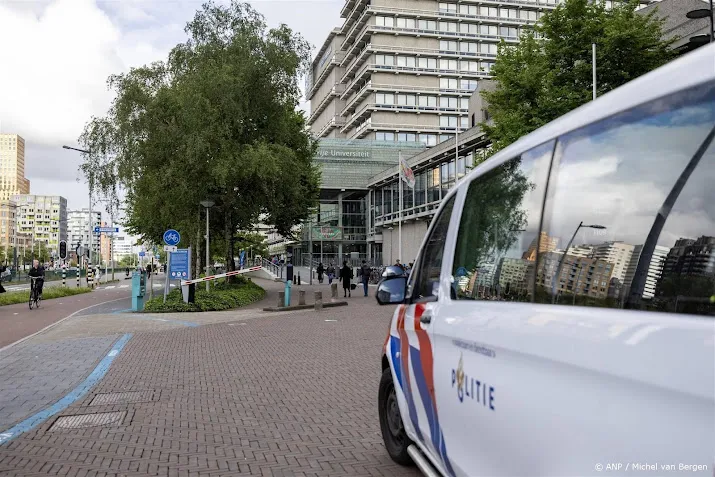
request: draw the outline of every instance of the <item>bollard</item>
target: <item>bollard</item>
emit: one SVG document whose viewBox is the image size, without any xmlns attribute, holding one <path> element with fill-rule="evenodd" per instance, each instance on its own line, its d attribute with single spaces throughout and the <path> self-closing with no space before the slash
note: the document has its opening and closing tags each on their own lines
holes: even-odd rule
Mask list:
<svg viewBox="0 0 715 477">
<path fill-rule="evenodd" d="M 297 285 L 301 285 L 301 278 L 300 273 L 298 273 L 297 278 Z"/>
<path fill-rule="evenodd" d="M 337 283 L 333 283 L 332 285 L 331 283 L 331 299 L 336 300 L 338 299 L 338 287 Z"/>
<path fill-rule="evenodd" d="M 284 306 L 285 300 L 285 291 L 280 291 L 278 294 L 279 298 L 278 299 L 278 306 L 279 308 Z"/>
<path fill-rule="evenodd" d="M 284 305 L 285 307 L 289 307 L 291 302 L 291 294 L 292 282 L 291 280 L 287 280 L 285 284 L 285 298 Z"/>
<path fill-rule="evenodd" d="M 320 291 L 316 291 L 315 294 L 315 310 L 320 312 L 323 308 L 322 292 Z"/>
<path fill-rule="evenodd" d="M 304 305 L 306 304 L 305 299 L 306 290 L 299 290 L 299 305 Z"/>
</svg>

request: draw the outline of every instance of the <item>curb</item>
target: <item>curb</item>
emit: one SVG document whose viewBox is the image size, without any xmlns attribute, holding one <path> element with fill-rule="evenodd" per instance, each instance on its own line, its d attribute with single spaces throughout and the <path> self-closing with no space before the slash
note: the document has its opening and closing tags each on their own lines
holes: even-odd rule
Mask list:
<svg viewBox="0 0 715 477">
<path fill-rule="evenodd" d="M 273 312 L 290 311 L 299 310 L 314 309 L 315 305 L 307 305 L 296 305 L 285 307 L 271 307 L 263 308 L 263 311 L 269 312 Z M 335 302 L 323 303 L 323 308 L 328 308 L 344 306 L 348 306 L 348 302 L 344 301 L 339 302 Z"/>
</svg>

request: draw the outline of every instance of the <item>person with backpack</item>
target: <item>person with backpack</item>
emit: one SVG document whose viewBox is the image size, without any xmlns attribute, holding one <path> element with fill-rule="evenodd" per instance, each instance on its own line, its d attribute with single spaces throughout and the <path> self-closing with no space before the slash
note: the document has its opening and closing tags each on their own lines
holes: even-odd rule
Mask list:
<svg viewBox="0 0 715 477">
<path fill-rule="evenodd" d="M 364 290 L 364 296 L 367 297 L 368 295 L 368 287 L 371 270 L 370 266 L 363 259 L 359 272 L 363 286 Z"/>
<path fill-rule="evenodd" d="M 343 261 L 343 266 L 340 271 L 340 275 L 339 280 L 342 282 L 344 291 L 344 297 L 351 297 L 351 280 L 353 277 L 353 273 L 352 268 L 348 266 L 347 261 Z"/>
</svg>

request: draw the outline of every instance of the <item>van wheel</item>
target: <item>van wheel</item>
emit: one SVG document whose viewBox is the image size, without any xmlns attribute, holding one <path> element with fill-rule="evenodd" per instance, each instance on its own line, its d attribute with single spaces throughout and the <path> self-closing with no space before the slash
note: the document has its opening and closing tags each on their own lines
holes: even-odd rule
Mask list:
<svg viewBox="0 0 715 477">
<path fill-rule="evenodd" d="M 407 451 L 412 442 L 408 437 L 405 431 L 399 409 L 396 392 L 392 376 L 391 369 L 388 367 L 383 373 L 380 382 L 378 400 L 380 425 L 384 443 L 388 453 L 393 460 L 399 464 L 404 465 L 412 465 L 414 464 Z"/>
</svg>

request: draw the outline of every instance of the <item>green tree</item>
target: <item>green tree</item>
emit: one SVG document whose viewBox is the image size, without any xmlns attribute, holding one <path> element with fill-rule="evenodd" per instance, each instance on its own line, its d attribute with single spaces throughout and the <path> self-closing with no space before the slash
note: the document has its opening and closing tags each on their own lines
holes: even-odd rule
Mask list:
<svg viewBox="0 0 715 477">
<path fill-rule="evenodd" d="M 166 60 L 110 77 L 109 83 L 117 95 L 106 117 L 91 119 L 80 138 L 80 144 L 93 152 L 86 156 L 83 169 L 93 187 L 116 204 L 121 189 L 126 197 L 126 224 L 129 231 L 151 242 L 160 243 L 164 229 L 175 228 L 182 233 L 182 246 L 192 245 L 195 258 L 203 259 L 204 212 L 199 202 L 208 198 L 216 204 L 210 211 L 211 237 L 224 240 L 223 255 L 230 271 L 234 268 L 235 236 L 238 230 L 248 229 L 262 217 L 287 236 L 292 227 L 306 218 L 317 201 L 319 189 L 319 172 L 313 160 L 318 144 L 310 137 L 303 113 L 296 110 L 300 96 L 298 78 L 309 64 L 309 45 L 285 25 L 268 30 L 263 18 L 248 5 L 233 0 L 228 6 L 205 3 L 185 29 L 189 39 L 173 48 Z"/>
<path fill-rule="evenodd" d="M 592 2 L 588 0 L 567 0 L 544 16 L 534 30 L 524 33 L 519 44 L 512 46 L 502 41 L 492 72 L 497 83 L 496 91 L 485 91 L 481 94 L 488 103 L 493 125 L 480 124 L 493 144 L 493 152 L 500 150 L 518 139 L 592 99 L 592 43 L 597 44 L 597 95 L 602 95 L 670 61 L 676 55 L 669 47 L 673 40 L 662 40 L 663 21 L 654 16 L 655 11 L 645 15 L 636 13 L 637 0 L 619 3 L 615 1 L 612 9 L 607 10 L 603 2 Z"/>
</svg>

